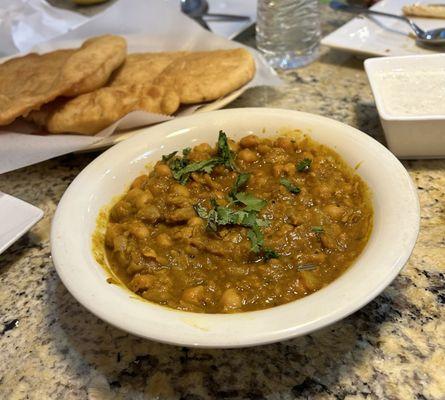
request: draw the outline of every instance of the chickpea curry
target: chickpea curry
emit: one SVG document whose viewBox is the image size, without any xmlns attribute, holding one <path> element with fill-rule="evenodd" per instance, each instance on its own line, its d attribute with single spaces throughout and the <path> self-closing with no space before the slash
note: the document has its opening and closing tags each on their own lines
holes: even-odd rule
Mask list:
<svg viewBox="0 0 445 400">
<path fill-rule="evenodd" d="M 298 139 L 286 136 L 262 139 L 254 135 L 246 136 L 238 142 L 231 140 L 221 131 L 216 145 L 202 144 L 163 156 L 150 173 L 136 178 L 128 191 L 110 210 L 105 237 L 105 251 L 110 268 L 130 290 L 150 301 L 173 308 L 192 312 L 225 313 L 259 310 L 287 303 L 310 294 L 324 287 L 345 271 L 363 250 L 372 228 L 373 213 L 368 188 L 359 176 L 332 150 L 305 137 Z"/>
</svg>

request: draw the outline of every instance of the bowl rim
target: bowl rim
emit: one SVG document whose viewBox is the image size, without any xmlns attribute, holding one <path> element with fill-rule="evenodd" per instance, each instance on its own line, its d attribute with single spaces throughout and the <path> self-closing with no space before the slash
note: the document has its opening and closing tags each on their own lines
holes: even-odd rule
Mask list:
<svg viewBox="0 0 445 400">
<path fill-rule="evenodd" d="M 357 129 L 326 117 L 297 111 L 272 108 L 240 108 L 214 111 L 185 117 L 140 130 L 138 134 L 127 140 L 114 146 L 103 153 L 82 170 L 69 186 L 60 201 L 53 219 L 51 233 L 51 250 L 54 264 L 59 277 L 73 297 L 97 317 L 122 330 L 145 338 L 171 344 L 193 347 L 224 348 L 246 347 L 275 342 L 310 333 L 346 317 L 370 302 L 386 288 L 398 274 L 407 261 L 414 247 L 419 230 L 420 210 L 416 189 L 409 175 L 399 160 L 380 143 Z M 285 329 L 270 331 L 265 327 L 264 331 L 254 333 L 240 339 L 229 336 L 216 338 L 198 329 L 196 335 L 175 336 L 174 332 L 152 333 L 147 327 L 132 321 L 117 319 L 111 311 L 104 308 L 103 302 L 97 304 L 91 301 L 91 295 L 82 290 L 82 286 L 73 279 L 72 267 L 66 257 L 70 242 L 64 231 L 64 221 L 71 212 L 70 203 L 74 200 L 83 179 L 94 174 L 96 166 L 115 155 L 119 156 L 122 149 L 129 148 L 141 138 L 148 134 L 153 135 L 154 131 L 180 130 L 179 126 L 190 126 L 199 125 L 198 121 L 203 118 L 209 120 L 213 118 L 232 117 L 245 119 L 259 114 L 280 118 L 287 117 L 313 120 L 334 126 L 345 131 L 349 136 L 366 143 L 369 148 L 374 148 L 393 168 L 406 185 L 409 202 L 412 211 L 409 224 L 409 230 L 405 236 L 406 245 L 403 252 L 388 267 L 389 271 L 364 295 L 344 307 L 328 313 L 321 318 L 298 326 L 290 326 Z M 300 305 L 309 304 L 308 299 L 326 289 L 324 288 L 310 296 L 280 306 L 258 311 L 230 314 L 199 314 L 174 310 L 150 303 L 151 311 L 157 315 L 181 315 L 185 318 L 197 316 L 202 319 L 214 321 L 216 317 L 219 324 L 237 324 L 240 320 L 252 317 L 258 318 L 267 315 L 273 318 L 279 308 L 281 312 L 291 312 L 297 302 Z M 103 301 L 114 301 L 116 296 L 111 296 Z M 332 287 L 341 277 L 326 286 Z M 158 138 L 160 144 L 165 137 Z M 87 192 L 82 196 L 89 196 Z M 145 305 L 150 302 L 143 301 Z"/>
</svg>

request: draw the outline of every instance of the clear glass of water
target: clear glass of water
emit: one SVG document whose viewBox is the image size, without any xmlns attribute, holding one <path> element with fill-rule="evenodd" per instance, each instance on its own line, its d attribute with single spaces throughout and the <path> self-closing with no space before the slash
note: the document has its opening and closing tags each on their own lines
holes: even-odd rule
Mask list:
<svg viewBox="0 0 445 400">
<path fill-rule="evenodd" d="M 282 69 L 288 69 L 301 67 L 308 64 L 314 60 L 318 55 L 321 33 L 320 25 L 319 0 L 258 0 L 256 32 L 257 47 L 264 55 L 272 67 Z"/>
</svg>

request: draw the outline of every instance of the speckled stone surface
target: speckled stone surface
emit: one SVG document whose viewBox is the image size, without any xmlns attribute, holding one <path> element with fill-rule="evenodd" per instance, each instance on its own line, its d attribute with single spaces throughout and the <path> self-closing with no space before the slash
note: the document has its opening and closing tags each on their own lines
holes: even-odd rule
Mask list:
<svg viewBox="0 0 445 400">
<path fill-rule="evenodd" d="M 32 231 L 0 256 L 0 399 L 184 399 L 193 400 L 218 398 L 237 399 L 399 399 L 436 400 L 445 399 L 445 160 L 403 162 L 418 188 L 422 214 L 420 235 L 414 251 L 404 270 L 380 296 L 362 309 L 344 320 L 313 334 L 284 342 L 251 349 L 225 350 L 197 350 L 164 345 L 141 339 L 111 327 L 91 314 L 75 301 L 60 282 L 51 260 L 49 241 L 49 224 L 60 197 L 73 179 L 97 154 L 65 156 L 0 176 L 0 190 L 20 198 L 44 209 L 45 217 Z M 282 74 L 287 85 L 279 89 L 259 88 L 249 91 L 229 107 L 265 106 L 280 107 L 317 113 L 349 123 L 383 142 L 381 129 L 361 61 L 352 56 L 325 50 L 320 60 L 306 68 Z M 343 21 L 325 12 L 324 30 L 331 30 Z"/>
</svg>

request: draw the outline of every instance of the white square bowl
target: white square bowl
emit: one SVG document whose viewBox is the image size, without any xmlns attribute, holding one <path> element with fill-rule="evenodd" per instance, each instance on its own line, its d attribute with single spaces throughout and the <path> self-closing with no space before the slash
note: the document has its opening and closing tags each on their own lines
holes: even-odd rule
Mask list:
<svg viewBox="0 0 445 400">
<path fill-rule="evenodd" d="M 382 96 L 382 87 L 377 78 L 379 74 L 387 72 L 403 71 L 407 73 L 429 68 L 445 68 L 445 54 L 437 54 L 433 55 L 420 55 L 396 57 L 381 57 L 366 60 L 364 64 L 374 97 L 389 149 L 399 158 L 407 159 L 428 158 L 445 158 L 445 115 L 413 115 L 407 116 L 388 111 Z M 415 90 L 407 88 L 407 93 L 415 98 Z M 445 94 L 445 86 L 443 89 Z"/>
</svg>

